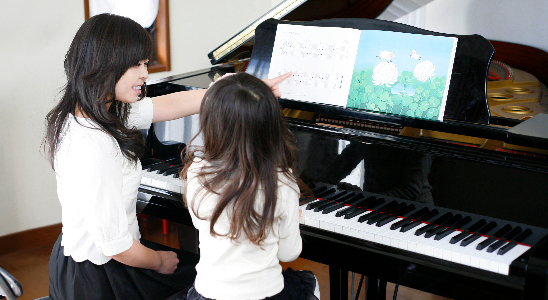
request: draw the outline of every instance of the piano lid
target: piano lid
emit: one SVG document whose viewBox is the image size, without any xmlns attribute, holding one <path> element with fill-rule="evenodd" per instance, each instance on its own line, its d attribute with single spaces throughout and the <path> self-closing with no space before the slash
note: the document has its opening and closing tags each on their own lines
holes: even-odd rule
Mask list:
<svg viewBox="0 0 548 300">
<path fill-rule="evenodd" d="M 213 65 L 230 61 L 248 59 L 251 55 L 254 43 L 255 31 L 256 27 L 267 19 L 272 19 L 294 21 L 306 21 L 336 18 L 375 18 L 383 12 L 393 0 L 285 0 L 272 9 L 214 50 L 207 55 Z"/>
</svg>

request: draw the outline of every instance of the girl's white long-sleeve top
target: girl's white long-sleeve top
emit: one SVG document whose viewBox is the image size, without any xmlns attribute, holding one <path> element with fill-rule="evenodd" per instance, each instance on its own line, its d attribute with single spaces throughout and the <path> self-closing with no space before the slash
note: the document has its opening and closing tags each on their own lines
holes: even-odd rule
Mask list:
<svg viewBox="0 0 548 300">
<path fill-rule="evenodd" d="M 196 175 L 206 162 L 196 159 L 189 170 L 187 180 L 187 203 L 194 225 L 199 231 L 200 253 L 200 260 L 196 267 L 197 275 L 195 282 L 195 289 L 205 297 L 213 299 L 224 300 L 261 299 L 278 294 L 284 288 L 284 281 L 280 261 L 286 262 L 295 260 L 300 254 L 302 249 L 302 243 L 299 227 L 299 189 L 295 180 L 287 178 L 280 173 L 277 196 L 276 214 L 277 218 L 271 231 L 261 247 L 254 244 L 244 237 L 235 242 L 225 238 L 212 236 L 209 229 L 210 223 L 208 219 L 202 220 L 193 213 L 192 207 L 197 207 L 198 215 L 203 218 L 211 215 L 213 209 L 218 200 L 218 196 L 214 194 L 208 194 L 204 199 L 196 193 L 202 186 Z M 227 233 L 230 225 L 228 215 L 225 210 L 215 225 L 215 231 L 222 234 Z M 261 211 L 260 208 L 264 202 L 264 196 L 259 196 L 256 205 L 256 211 Z"/>
<path fill-rule="evenodd" d="M 55 167 L 58 197 L 62 207 L 62 244 L 65 256 L 71 256 L 77 263 L 86 260 L 98 265 L 108 262 L 112 256 L 125 251 L 131 247 L 134 239 L 139 241 L 140 237 L 136 215 L 136 200 L 142 172 L 140 162 L 132 163 L 123 155 L 116 141 L 113 137 L 99 129 L 98 125 L 89 119 L 69 116 L 63 132 L 63 137 L 55 157 Z M 152 121 L 153 108 L 151 98 L 146 98 L 132 105 L 127 125 L 131 128 L 148 129 Z"/>
</svg>

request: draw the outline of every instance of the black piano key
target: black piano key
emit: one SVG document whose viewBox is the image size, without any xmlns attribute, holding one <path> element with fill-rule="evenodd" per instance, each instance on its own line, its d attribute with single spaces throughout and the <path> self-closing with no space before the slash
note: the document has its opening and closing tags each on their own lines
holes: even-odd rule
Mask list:
<svg viewBox="0 0 548 300">
<path fill-rule="evenodd" d="M 362 199 L 353 205 L 354 207 L 359 208 L 369 208 L 377 206 L 378 204 L 384 202 L 384 199 L 377 199 L 376 197 L 372 196 L 369 197 L 365 199 Z"/>
<path fill-rule="evenodd" d="M 470 232 L 466 231 L 463 231 L 463 232 L 452 238 L 451 238 L 450 242 L 451 244 L 455 244 L 470 235 Z"/>
<path fill-rule="evenodd" d="M 496 250 L 501 247 L 508 242 L 504 239 L 502 239 L 492 244 L 487 248 L 487 252 L 490 253 L 494 252 Z"/>
<path fill-rule="evenodd" d="M 169 177 L 170 176 L 174 178 L 179 178 L 180 176 L 180 171 L 181 171 L 179 168 L 178 170 L 174 170 L 167 172 L 162 175 L 167 176 Z"/>
<path fill-rule="evenodd" d="M 316 193 L 316 192 L 314 193 L 317 198 L 322 198 L 329 195 L 333 194 L 336 190 L 333 188 L 329 189 L 328 189 L 324 191 Z"/>
<path fill-rule="evenodd" d="M 372 212 L 362 216 L 360 216 L 359 220 L 358 218 L 358 222 L 362 223 L 376 216 L 380 215 L 380 212 L 378 211 L 372 211 Z"/>
<path fill-rule="evenodd" d="M 328 203 L 330 203 L 326 200 L 319 200 L 310 203 L 306 206 L 306 210 L 312 210 L 317 207 L 323 204 Z"/>
<path fill-rule="evenodd" d="M 414 221 L 410 218 L 405 218 L 407 219 L 403 219 L 391 225 L 390 229 L 393 230 L 395 230 L 403 226 L 412 222 Z"/>
<path fill-rule="evenodd" d="M 463 218 L 461 214 L 456 214 L 451 218 L 441 224 L 442 225 L 446 227 L 452 226 Z"/>
<path fill-rule="evenodd" d="M 169 168 L 162 170 L 159 173 L 165 176 L 167 176 L 175 174 L 180 172 L 182 168 L 182 166 L 180 165 L 176 166 L 173 166 Z"/>
<path fill-rule="evenodd" d="M 362 214 L 368 211 L 368 209 L 362 208 L 358 208 L 358 209 L 352 212 L 345 215 L 344 218 L 346 219 L 350 219 L 357 216 Z"/>
<path fill-rule="evenodd" d="M 433 228 L 432 228 L 426 232 L 424 237 L 427 238 L 429 238 L 433 236 L 438 234 L 440 232 L 448 228 L 444 227 L 445 226 L 437 226 Z"/>
<path fill-rule="evenodd" d="M 350 206 L 346 208 L 339 211 L 335 214 L 336 217 L 340 217 L 344 216 L 349 213 L 353 211 L 358 210 L 359 208 L 354 206 Z"/>
<path fill-rule="evenodd" d="M 330 198 L 325 200 L 329 200 L 328 201 L 322 204 L 315 206 L 314 209 L 315 212 L 323 211 L 323 210 L 332 206 L 337 205 L 337 201 L 332 198 Z"/>
<path fill-rule="evenodd" d="M 402 226 L 401 227 L 400 231 L 402 232 L 406 232 L 422 223 L 422 221 L 420 220 L 414 220 L 416 221 L 412 221 L 412 222 Z"/>
<path fill-rule="evenodd" d="M 522 228 L 520 226 L 516 226 L 512 231 L 508 233 L 505 237 L 508 240 L 513 240 L 516 236 L 522 232 Z"/>
<path fill-rule="evenodd" d="M 499 255 L 503 255 L 516 246 L 518 244 L 515 242 L 510 242 L 498 250 L 497 254 Z"/>
<path fill-rule="evenodd" d="M 339 211 L 334 215 L 337 217 L 341 217 L 351 213 L 362 208 L 362 204 L 364 207 L 367 206 L 367 203 L 372 201 L 376 201 L 376 197 L 372 196 L 366 199 L 361 199 L 357 201 L 358 202 L 354 204 L 346 209 L 343 209 Z"/>
<path fill-rule="evenodd" d="M 372 224 L 383 218 L 386 215 L 384 214 L 388 214 L 392 211 L 398 206 L 398 202 L 394 201 L 390 201 L 381 207 L 375 210 L 375 216 L 371 216 L 371 217 L 367 219 L 369 224 Z M 372 222 L 370 223 L 369 222 L 370 220 Z"/>
<path fill-rule="evenodd" d="M 392 224 L 390 229 L 395 230 L 399 228 L 404 225 L 411 223 L 414 220 L 426 214 L 431 211 L 428 208 L 424 207 L 418 211 L 413 213 L 412 215 L 407 218 Z"/>
<path fill-rule="evenodd" d="M 361 223 L 362 223 L 374 217 L 379 215 L 381 213 L 378 211 L 371 211 L 370 213 L 360 216 L 360 217 L 357 221 Z"/>
<path fill-rule="evenodd" d="M 167 164 L 155 164 L 157 165 L 153 165 L 147 168 L 146 170 L 151 172 L 161 170 L 166 169 L 171 167 L 171 165 Z"/>
<path fill-rule="evenodd" d="M 334 203 L 336 204 L 332 206 L 327 208 L 322 211 L 322 214 L 327 214 L 332 212 L 346 205 L 343 203 Z"/>
<path fill-rule="evenodd" d="M 446 221 L 453 217 L 453 214 L 450 212 L 448 212 L 438 218 L 433 222 L 425 226 L 418 229 L 415 233 L 415 235 L 419 236 L 428 231 L 436 227 L 437 227 L 438 224 L 441 224 Z"/>
<path fill-rule="evenodd" d="M 361 206 L 365 208 L 378 210 L 378 207 L 386 202 L 386 200 L 382 198 L 374 198 L 369 201 L 367 201 Z M 375 209 L 376 207 L 377 209 Z"/>
<path fill-rule="evenodd" d="M 411 204 L 412 205 L 407 205 L 399 211 L 394 213 L 398 215 L 398 216 L 402 216 L 402 217 L 411 212 L 415 210 L 416 209 L 415 205 Z"/>
<path fill-rule="evenodd" d="M 487 221 L 485 219 L 481 219 L 475 223 L 469 228 L 468 227 L 467 231 L 474 232 L 475 232 L 487 224 Z"/>
<path fill-rule="evenodd" d="M 460 229 L 467 224 L 472 221 L 472 218 L 469 216 L 467 216 L 465 217 L 453 225 L 454 228 L 456 229 Z"/>
<path fill-rule="evenodd" d="M 495 221 L 491 221 L 485 226 L 478 230 L 479 233 L 485 235 L 486 235 L 493 229 L 497 227 L 497 223 Z"/>
<path fill-rule="evenodd" d="M 411 211 L 415 209 L 415 206 L 411 204 L 412 205 L 407 205 L 406 203 L 402 202 L 395 208 L 395 210 L 390 212 L 377 221 L 377 226 L 380 227 L 394 220 L 399 216 L 404 215 Z M 408 208 L 412 207 L 412 209 Z M 381 223 L 381 225 L 378 224 Z"/>
<path fill-rule="evenodd" d="M 332 202 L 326 199 L 318 199 L 318 201 L 311 202 L 307 205 L 306 209 L 309 210 L 315 210 L 316 208 L 331 204 Z"/>
<path fill-rule="evenodd" d="M 421 217 L 410 223 L 403 225 L 400 230 L 401 232 L 405 232 L 417 226 L 423 222 L 421 221 L 425 221 L 425 222 L 436 216 L 440 212 L 436 209 L 430 211 L 429 212 Z"/>
<path fill-rule="evenodd" d="M 508 224 L 507 224 L 504 226 L 495 233 L 493 235 L 494 237 L 501 238 L 503 237 L 512 230 L 512 226 Z"/>
<path fill-rule="evenodd" d="M 349 195 L 345 195 L 345 197 L 343 197 L 337 200 L 329 199 L 332 201 L 329 203 L 327 203 L 319 206 L 314 209 L 314 211 L 319 212 L 317 211 L 322 211 L 323 214 L 326 214 L 335 210 L 343 206 L 344 206 L 345 202 L 341 200 L 344 198 Z"/>
<path fill-rule="evenodd" d="M 319 186 L 314 188 L 310 187 L 312 191 L 314 194 L 315 195 L 323 192 L 327 190 L 329 188 L 325 186 Z"/>
<path fill-rule="evenodd" d="M 432 223 L 429 224 L 420 228 L 416 230 L 414 234 L 417 236 L 419 236 L 428 231 L 429 230 L 433 229 L 433 228 L 437 227 L 436 224 Z"/>
<path fill-rule="evenodd" d="M 160 164 L 164 162 L 163 161 L 159 159 L 153 158 L 149 158 L 141 160 L 142 169 L 146 169 L 151 166 L 156 164 Z"/>
<path fill-rule="evenodd" d="M 468 246 L 468 245 L 476 240 L 481 237 L 481 234 L 477 233 L 475 233 L 466 238 L 461 242 L 460 246 L 464 246 L 462 247 Z"/>
<path fill-rule="evenodd" d="M 355 193 L 347 192 L 347 194 L 345 195 L 340 195 L 343 196 L 338 199 L 337 198 L 337 202 L 342 202 L 346 203 L 346 201 L 352 201 L 350 200 L 357 196 Z"/>
<path fill-rule="evenodd" d="M 455 229 L 451 228 L 446 228 L 446 229 L 438 233 L 434 238 L 436 240 L 440 240 L 447 236 L 455 231 Z"/>
<path fill-rule="evenodd" d="M 516 237 L 516 238 L 512 240 L 519 243 L 525 242 L 523 241 L 532 234 L 532 233 L 531 229 L 528 228 Z"/>
<path fill-rule="evenodd" d="M 380 227 L 386 225 L 388 223 L 389 223 L 398 218 L 398 216 L 394 215 L 390 215 L 383 219 L 378 221 L 376 224 L 377 227 Z"/>
<path fill-rule="evenodd" d="M 429 230 L 425 233 L 425 238 L 429 238 L 432 236 L 436 235 L 440 232 L 441 232 L 458 221 L 462 219 L 462 215 L 461 214 L 457 214 L 441 224 L 435 228 L 433 228 Z"/>
<path fill-rule="evenodd" d="M 375 224 L 375 223 L 389 215 L 388 213 L 380 213 L 378 214 L 372 218 L 371 218 L 366 222 L 370 225 Z"/>
<path fill-rule="evenodd" d="M 336 202 L 332 201 L 328 201 L 325 203 L 323 203 L 313 208 L 313 211 L 316 212 L 323 211 L 324 208 L 337 204 Z"/>
<path fill-rule="evenodd" d="M 496 241 L 496 238 L 494 237 L 490 237 L 488 238 L 477 245 L 476 248 L 478 250 L 482 250 Z"/>
<path fill-rule="evenodd" d="M 346 191 L 340 191 L 336 193 L 325 198 L 329 199 L 327 200 L 336 201 L 340 201 L 340 197 L 341 198 L 348 195 L 349 193 Z"/>
<path fill-rule="evenodd" d="M 357 222 L 363 222 L 367 220 L 369 225 L 376 223 L 378 221 L 383 218 L 390 212 L 395 209 L 398 205 L 399 204 L 395 201 L 391 201 L 374 212 L 375 215 L 372 215 L 373 213 L 367 215 L 365 215 L 369 217 L 362 219 L 362 218 Z"/>
</svg>

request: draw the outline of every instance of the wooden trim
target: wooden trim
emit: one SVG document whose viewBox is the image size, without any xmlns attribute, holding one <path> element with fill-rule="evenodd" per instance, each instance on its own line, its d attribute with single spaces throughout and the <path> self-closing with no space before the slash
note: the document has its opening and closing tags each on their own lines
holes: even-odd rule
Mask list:
<svg viewBox="0 0 548 300">
<path fill-rule="evenodd" d="M 62 223 L 52 225 L 20 232 L 0 237 L 0 255 L 18 251 L 45 246 L 53 245 L 59 236 L 62 230 Z"/>
<path fill-rule="evenodd" d="M 148 69 L 150 73 L 166 71 L 171 71 L 170 54 L 170 44 L 169 21 L 169 0 L 160 0 L 158 14 L 156 20 L 157 56 L 158 64 L 150 65 Z"/>
<path fill-rule="evenodd" d="M 167 71 L 171 71 L 170 46 L 169 17 L 169 0 L 159 0 L 159 5 L 158 14 L 156 20 L 156 44 L 157 56 L 158 64 L 151 64 L 148 68 L 149 73 L 153 73 Z M 90 15 L 89 8 L 89 0 L 84 0 L 85 20 L 89 19 Z"/>
<path fill-rule="evenodd" d="M 85 20 L 89 19 L 90 15 L 89 4 L 89 0 L 84 0 L 84 6 L 85 16 Z"/>
</svg>

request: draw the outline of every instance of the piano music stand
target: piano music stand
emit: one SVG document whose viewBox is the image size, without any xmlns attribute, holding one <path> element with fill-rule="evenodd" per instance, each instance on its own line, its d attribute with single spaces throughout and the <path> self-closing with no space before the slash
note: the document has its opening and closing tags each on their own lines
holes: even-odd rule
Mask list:
<svg viewBox="0 0 548 300">
<path fill-rule="evenodd" d="M 267 78 L 278 24 L 291 24 L 309 26 L 353 28 L 361 30 L 379 30 L 430 35 L 457 37 L 458 41 L 444 116 L 444 120 L 451 120 L 472 123 L 489 124 L 489 111 L 486 93 L 486 83 L 489 65 L 495 50 L 488 40 L 478 35 L 456 35 L 439 33 L 425 30 L 411 26 L 393 22 L 374 19 L 333 19 L 304 22 L 281 21 L 274 19 L 269 19 L 259 25 L 255 31 L 255 42 L 251 58 L 246 72 L 261 78 Z M 361 118 L 376 119 L 394 123 L 403 123 L 407 126 L 425 128 L 423 123 L 440 123 L 436 121 L 413 119 L 391 115 L 383 115 L 376 113 L 348 109 L 341 107 L 313 104 L 299 101 L 287 100 L 281 100 L 284 107 L 329 114 L 344 115 Z"/>
</svg>

